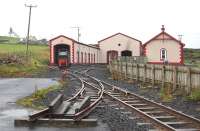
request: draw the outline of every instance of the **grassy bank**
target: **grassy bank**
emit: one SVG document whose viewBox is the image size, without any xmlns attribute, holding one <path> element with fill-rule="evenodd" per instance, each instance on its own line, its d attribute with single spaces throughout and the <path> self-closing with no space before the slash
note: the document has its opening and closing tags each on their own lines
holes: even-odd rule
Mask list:
<svg viewBox="0 0 200 131">
<path fill-rule="evenodd" d="M 29 45 L 29 60 L 27 64 L 26 59 L 26 54 L 25 56 L 26 49 L 26 45 L 20 44 L 0 44 L 0 60 L 2 59 L 11 58 L 15 57 L 18 60 L 20 60 L 20 64 L 18 63 L 4 64 L 0 63 L 0 76 L 5 77 L 25 76 L 31 75 L 31 74 L 36 72 L 40 72 L 45 69 L 46 69 L 49 61 L 49 47 L 46 45 Z"/>
<path fill-rule="evenodd" d="M 192 65 L 199 67 L 200 67 L 200 49 L 197 49 L 185 48 L 184 51 L 185 64 Z"/>
<path fill-rule="evenodd" d="M 48 93 L 51 92 L 59 90 L 63 88 L 63 85 L 62 84 L 58 84 L 58 85 L 49 86 L 48 88 L 44 88 L 39 90 L 36 90 L 32 95 L 22 98 L 18 100 L 17 101 L 16 103 L 23 106 L 30 108 L 39 109 L 43 109 L 47 107 L 42 103 L 38 102 L 40 101 L 41 101 L 41 100 L 46 98 Z"/>
</svg>

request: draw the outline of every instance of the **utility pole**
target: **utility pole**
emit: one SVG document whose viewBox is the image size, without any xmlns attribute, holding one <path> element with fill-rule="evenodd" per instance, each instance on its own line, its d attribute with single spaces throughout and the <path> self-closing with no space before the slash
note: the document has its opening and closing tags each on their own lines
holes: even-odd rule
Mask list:
<svg viewBox="0 0 200 131">
<path fill-rule="evenodd" d="M 79 43 L 80 35 L 81 37 L 80 31 L 80 27 L 78 26 L 74 26 L 76 27 L 70 27 L 73 28 L 77 29 L 77 40 Z"/>
<path fill-rule="evenodd" d="M 182 40 L 183 35 L 179 34 L 181 35 L 178 35 L 180 43 Z"/>
<path fill-rule="evenodd" d="M 36 5 L 32 5 L 31 3 L 30 5 L 24 4 L 26 5 L 24 6 L 29 8 L 29 14 L 28 27 L 27 35 L 26 48 L 26 53 L 27 63 L 28 61 L 28 50 L 29 38 L 30 28 L 31 14 L 32 8 L 37 7 Z"/>
<path fill-rule="evenodd" d="M 80 63 L 80 55 L 81 51 L 80 53 L 80 47 L 79 40 L 81 35 L 80 32 L 80 27 L 78 26 L 74 26 L 76 27 L 70 27 L 73 28 L 77 29 L 77 34 L 78 48 L 78 52 L 77 53 L 78 57 L 77 55 L 78 59 L 78 63 Z"/>
</svg>

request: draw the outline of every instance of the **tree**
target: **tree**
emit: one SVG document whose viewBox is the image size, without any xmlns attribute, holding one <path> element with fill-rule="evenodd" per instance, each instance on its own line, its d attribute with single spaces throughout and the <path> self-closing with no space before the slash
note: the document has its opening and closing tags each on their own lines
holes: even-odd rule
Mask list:
<svg viewBox="0 0 200 131">
<path fill-rule="evenodd" d="M 13 33 L 13 31 L 12 27 L 10 27 L 9 32 L 10 38 Z"/>
</svg>

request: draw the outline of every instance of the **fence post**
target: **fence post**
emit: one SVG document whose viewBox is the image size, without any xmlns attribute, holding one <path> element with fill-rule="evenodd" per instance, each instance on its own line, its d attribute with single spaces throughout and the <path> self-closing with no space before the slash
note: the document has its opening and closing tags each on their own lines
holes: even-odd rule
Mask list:
<svg viewBox="0 0 200 131">
<path fill-rule="evenodd" d="M 165 86 L 165 66 L 163 64 L 162 69 L 162 88 L 166 87 Z"/>
<path fill-rule="evenodd" d="M 134 72 L 133 69 L 134 71 L 133 63 L 132 61 L 131 66 L 131 78 L 133 81 L 134 77 Z"/>
<path fill-rule="evenodd" d="M 147 69 L 146 64 L 144 64 L 144 68 L 143 81 L 145 84 L 146 80 L 146 73 L 147 75 L 146 71 L 146 67 Z"/>
<path fill-rule="evenodd" d="M 119 74 L 120 68 L 120 62 L 121 61 L 117 60 L 117 71 L 118 73 L 116 74 Z"/>
<path fill-rule="evenodd" d="M 177 84 L 177 67 L 175 65 L 173 68 L 173 92 L 176 88 Z"/>
<path fill-rule="evenodd" d="M 155 84 L 155 67 L 156 66 L 152 65 L 152 85 L 154 88 Z"/>
<path fill-rule="evenodd" d="M 120 72 L 121 78 L 123 78 L 123 74 L 122 69 L 123 65 L 121 64 L 123 63 L 121 59 L 120 66 Z"/>
<path fill-rule="evenodd" d="M 191 87 L 192 89 L 191 84 L 191 68 L 189 66 L 187 69 L 187 81 L 186 92 L 188 95 L 191 91 Z"/>
<path fill-rule="evenodd" d="M 127 67 L 128 69 L 127 64 L 127 57 L 125 57 L 125 79 L 127 79 Z"/>
<path fill-rule="evenodd" d="M 136 81 L 139 82 L 139 64 L 136 64 Z"/>
</svg>

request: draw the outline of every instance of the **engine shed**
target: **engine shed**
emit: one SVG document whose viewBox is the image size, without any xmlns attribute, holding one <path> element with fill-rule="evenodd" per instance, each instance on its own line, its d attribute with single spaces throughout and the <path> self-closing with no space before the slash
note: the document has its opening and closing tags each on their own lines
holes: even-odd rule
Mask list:
<svg viewBox="0 0 200 131">
<path fill-rule="evenodd" d="M 56 37 L 50 40 L 49 40 L 50 54 L 50 65 L 59 65 L 60 59 L 60 58 L 65 59 L 67 64 L 90 64 L 99 63 L 99 58 L 98 60 L 99 54 L 99 48 L 94 46 L 89 45 L 78 42 L 73 39 L 63 35 L 60 35 Z"/>
</svg>

